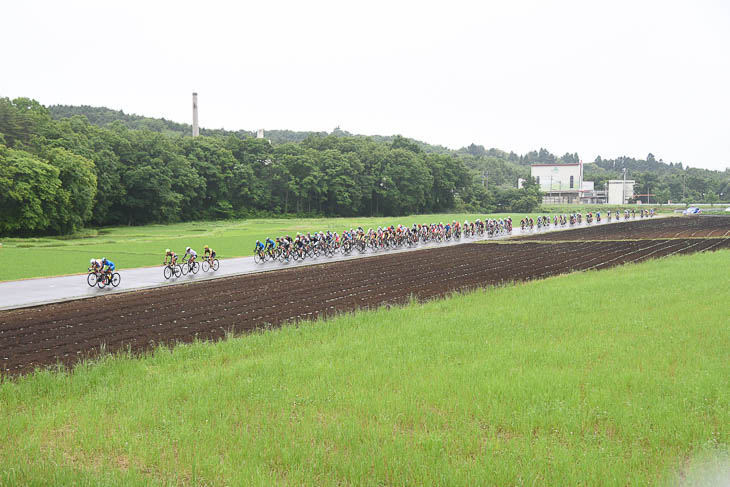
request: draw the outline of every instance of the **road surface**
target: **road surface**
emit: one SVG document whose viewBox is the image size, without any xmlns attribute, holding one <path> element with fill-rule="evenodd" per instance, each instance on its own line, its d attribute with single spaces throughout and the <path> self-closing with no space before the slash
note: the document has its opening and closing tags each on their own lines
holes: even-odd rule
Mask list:
<svg viewBox="0 0 730 487">
<path fill-rule="evenodd" d="M 162 266 L 118 270 L 121 277 L 121 283 L 116 289 L 109 286 L 102 289 L 91 287 L 86 282 L 87 274 L 0 282 L 0 310 L 26 307 L 85 298 L 114 293 L 128 292 L 137 290 L 182 284 L 237 275 L 268 271 L 298 266 L 319 264 L 335 261 L 368 257 L 384 253 L 367 252 L 362 254 L 354 250 L 350 255 L 335 254 L 332 258 L 323 257 L 290 263 L 268 262 L 256 265 L 252 257 L 235 258 L 220 260 L 220 267 L 218 271 L 203 272 L 202 268 L 197 274 L 190 274 L 168 280 L 164 279 Z M 489 238 L 485 237 L 469 238 L 441 243 L 430 243 L 414 247 L 385 251 L 389 254 L 484 240 L 495 240 L 530 234 L 568 230 L 588 225 L 584 222 L 580 225 L 523 231 L 519 227 L 514 228 L 511 235 Z M 616 219 L 609 223 L 604 220 L 600 223 L 593 223 L 594 226 L 616 223 Z"/>
</svg>

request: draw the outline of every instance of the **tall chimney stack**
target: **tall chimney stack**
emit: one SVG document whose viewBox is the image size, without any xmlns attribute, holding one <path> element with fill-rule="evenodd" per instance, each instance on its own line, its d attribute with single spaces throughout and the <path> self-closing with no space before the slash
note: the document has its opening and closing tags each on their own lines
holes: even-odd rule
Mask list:
<svg viewBox="0 0 730 487">
<path fill-rule="evenodd" d="M 198 116 L 198 112 L 197 93 L 195 92 L 191 95 L 193 95 L 193 117 L 192 132 L 192 136 L 195 137 L 199 136 Z"/>
</svg>

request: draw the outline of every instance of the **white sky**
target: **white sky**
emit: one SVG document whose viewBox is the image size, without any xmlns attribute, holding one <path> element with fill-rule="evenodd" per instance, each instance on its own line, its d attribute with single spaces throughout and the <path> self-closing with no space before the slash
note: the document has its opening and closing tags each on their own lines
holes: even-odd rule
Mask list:
<svg viewBox="0 0 730 487">
<path fill-rule="evenodd" d="M 730 1 L 473 1 L 407 2 L 371 0 L 366 2 L 289 0 L 168 2 L 32 1 L 3 2 L 0 6 L 2 58 L 0 73 L 0 96 L 35 98 L 42 103 L 105 106 L 137 114 L 191 122 L 191 92 L 198 91 L 201 127 L 234 129 L 281 129 L 331 131 L 335 126 L 359 134 L 398 134 L 455 148 L 474 143 L 520 153 L 544 147 L 557 154 L 577 151 L 584 161 L 623 155 L 644 158 L 650 151 L 658 158 L 713 169 L 730 168 Z"/>
</svg>

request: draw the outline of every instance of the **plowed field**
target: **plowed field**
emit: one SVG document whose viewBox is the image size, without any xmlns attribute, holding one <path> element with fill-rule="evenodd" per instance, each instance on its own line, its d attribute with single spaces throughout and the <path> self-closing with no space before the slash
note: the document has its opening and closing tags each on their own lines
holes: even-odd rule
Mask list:
<svg viewBox="0 0 730 487">
<path fill-rule="evenodd" d="M 293 321 L 406 301 L 411 296 L 426 300 L 455 291 L 512 281 L 535 279 L 578 270 L 597 269 L 669 255 L 730 248 L 730 238 L 553 243 L 512 243 L 470 244 L 318 265 L 82 300 L 0 313 L 0 373 L 11 375 L 27 373 L 37 367 L 61 363 L 70 367 L 81 358 L 118 350 L 144 351 L 159 343 L 222 338 L 229 330 L 237 333 Z M 665 223 L 674 219 L 655 222 L 666 232 L 672 232 Z M 563 239 L 568 232 L 560 232 L 558 238 Z"/>
<path fill-rule="evenodd" d="M 654 218 L 636 219 L 610 225 L 602 225 L 583 227 L 559 232 L 539 233 L 518 237 L 520 239 L 547 241 L 602 240 L 669 238 L 685 238 L 730 237 L 730 217 L 720 216 L 690 216 L 686 217 Z"/>
</svg>

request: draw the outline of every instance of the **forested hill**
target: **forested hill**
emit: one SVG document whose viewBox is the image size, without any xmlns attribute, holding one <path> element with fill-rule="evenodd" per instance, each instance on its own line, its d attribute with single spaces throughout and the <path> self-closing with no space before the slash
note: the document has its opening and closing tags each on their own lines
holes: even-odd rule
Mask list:
<svg viewBox="0 0 730 487">
<path fill-rule="evenodd" d="M 526 212 L 538 208 L 541 194 L 529 177 L 531 162 L 575 163 L 580 160 L 576 152 L 557 156 L 544 149 L 520 155 L 473 145 L 455 151 L 398 136 L 359 136 L 337 129 L 328 134 L 315 132 L 267 131 L 267 140 L 253 138 L 253 132 L 203 129 L 201 137 L 191 138 L 189 125 L 94 107 L 46 107 L 29 98 L 0 98 L 0 235 L 68 234 L 85 225 L 144 224 L 222 218 L 299 214 L 333 216 L 392 215 L 456 211 L 481 212 Z M 637 182 L 637 192 L 652 192 L 654 201 L 713 202 L 730 197 L 730 171 L 718 172 L 667 164 L 650 154 L 644 161 L 625 157 L 612 160 L 598 158 L 594 163 L 585 165 L 585 176 L 601 189 L 607 179 L 619 178 L 624 167 Z M 528 179 L 525 189 L 516 189 L 518 177 Z"/>
<path fill-rule="evenodd" d="M 456 211 L 481 212 L 501 211 L 526 212 L 538 207 L 541 195 L 533 183 L 517 190 L 517 177 L 527 177 L 530 170 L 497 158 L 424 150 L 423 144 L 398 136 L 384 138 L 353 136 L 339 130 L 332 134 L 307 134 L 292 142 L 271 143 L 246 132 L 203 131 L 200 137 L 192 138 L 184 124 L 129 115 L 104 109 L 54 108 L 58 120 L 53 118 L 49 109 L 29 98 L 0 98 L 0 235 L 68 234 L 85 225 L 138 224 L 292 214 L 335 216 L 381 215 L 385 216 Z M 488 181 L 482 178 L 483 171 L 489 171 Z"/>
<path fill-rule="evenodd" d="M 48 107 L 48 111 L 53 119 L 60 120 L 78 115 L 85 116 L 91 124 L 101 127 L 105 127 L 117 122 L 132 130 L 148 130 L 156 132 L 186 136 L 191 134 L 192 128 L 191 124 L 180 123 L 162 118 L 154 118 L 125 113 L 121 110 L 115 110 L 103 107 L 60 105 L 53 105 Z M 275 144 L 292 143 L 301 143 L 309 137 L 324 137 L 330 135 L 340 137 L 367 137 L 362 135 L 352 134 L 337 127 L 331 132 L 279 130 L 275 129 L 265 131 L 265 138 Z M 207 136 L 233 136 L 242 138 L 255 136 L 255 131 L 237 130 L 211 129 L 200 127 L 200 134 Z M 424 152 L 433 153 L 447 153 L 452 152 L 448 148 L 413 140 Z M 394 136 L 387 136 L 373 135 L 368 137 L 377 142 L 392 143 Z"/>
</svg>

